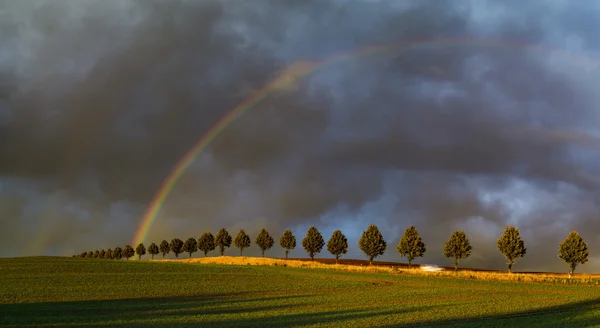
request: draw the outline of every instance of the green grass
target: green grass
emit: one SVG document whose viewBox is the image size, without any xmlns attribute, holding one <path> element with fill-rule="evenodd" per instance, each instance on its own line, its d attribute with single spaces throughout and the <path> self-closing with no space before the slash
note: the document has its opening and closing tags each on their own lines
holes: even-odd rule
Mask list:
<svg viewBox="0 0 600 328">
<path fill-rule="evenodd" d="M 273 327 L 395 327 L 405 325 L 445 325 L 471 327 L 492 326 L 525 326 L 530 327 L 575 326 L 579 327 L 600 326 L 600 288 L 592 286 L 504 282 L 420 276 L 346 272 L 341 271 L 303 268 L 166 263 L 66 258 L 20 258 L 16 259 L 0 259 L 0 326 L 84 327 L 89 326 L 114 327 L 250 327 L 254 326 Z"/>
</svg>

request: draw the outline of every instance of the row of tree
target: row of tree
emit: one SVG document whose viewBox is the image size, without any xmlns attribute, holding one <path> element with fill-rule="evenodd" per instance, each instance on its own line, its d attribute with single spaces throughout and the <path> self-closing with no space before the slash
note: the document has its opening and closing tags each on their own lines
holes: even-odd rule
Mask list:
<svg viewBox="0 0 600 328">
<path fill-rule="evenodd" d="M 137 254 L 140 259 L 148 253 L 154 260 L 154 256 L 162 253 L 163 258 L 172 251 L 177 259 L 181 253 L 188 253 L 191 259 L 193 253 L 200 251 L 204 253 L 205 257 L 212 251 L 218 248 L 222 257 L 225 250 L 233 244 L 240 249 L 240 256 L 243 256 L 243 250 L 251 245 L 251 238 L 242 229 L 234 239 L 226 229 L 222 229 L 214 236 L 209 232 L 203 234 L 199 239 L 189 238 L 185 242 L 177 238 L 172 239 L 170 243 L 164 240 L 158 245 L 152 243 L 146 248 L 141 242 L 134 251 L 133 246 L 127 245 L 123 249 L 119 247 L 107 250 L 84 252 L 76 256 L 84 258 L 128 259 Z M 587 245 L 576 231 L 572 231 L 560 245 L 558 257 L 569 265 L 572 274 L 577 266 L 588 261 L 589 253 Z M 508 271 L 512 273 L 512 267 L 516 260 L 524 256 L 527 250 L 524 245 L 519 229 L 513 226 L 508 226 L 497 241 L 497 248 L 507 260 Z M 427 249 L 426 245 L 414 226 L 410 226 L 405 231 L 396 248 L 400 255 L 407 259 L 409 267 L 416 258 L 423 257 Z M 358 243 L 360 249 L 368 256 L 370 265 L 374 258 L 384 254 L 387 249 L 387 244 L 376 225 L 371 225 L 363 233 Z M 454 267 L 458 268 L 459 260 L 469 257 L 472 251 L 472 247 L 464 231 L 456 230 L 444 245 L 443 252 L 444 256 L 453 259 Z M 325 244 L 322 234 L 314 227 L 310 227 L 301 244 L 313 261 L 315 255 L 321 252 Z M 336 264 L 340 257 L 348 251 L 348 240 L 340 230 L 335 230 L 326 245 L 328 251 L 336 257 Z M 255 244 L 260 248 L 263 258 L 265 251 L 274 247 L 274 239 L 266 229 L 262 229 L 255 239 Z M 296 248 L 296 239 L 290 230 L 286 230 L 280 238 L 279 244 L 285 250 L 286 260 L 290 251 Z"/>
</svg>

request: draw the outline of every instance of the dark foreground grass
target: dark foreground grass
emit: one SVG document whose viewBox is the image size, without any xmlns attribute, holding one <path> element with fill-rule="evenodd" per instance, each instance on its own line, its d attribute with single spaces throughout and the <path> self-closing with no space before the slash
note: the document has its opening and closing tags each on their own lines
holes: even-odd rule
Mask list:
<svg viewBox="0 0 600 328">
<path fill-rule="evenodd" d="M 574 326 L 579 327 L 600 326 L 600 288 L 592 286 L 523 283 L 367 273 L 359 273 L 303 268 L 188 264 L 63 258 L 20 258 L 16 259 L 0 259 L 0 325 L 10 327 L 40 326 L 47 327 L 256 327 L 302 327 L 306 326 L 371 327 L 426 326 L 445 325 L 471 327 L 492 326 L 524 326 L 531 327 Z"/>
</svg>

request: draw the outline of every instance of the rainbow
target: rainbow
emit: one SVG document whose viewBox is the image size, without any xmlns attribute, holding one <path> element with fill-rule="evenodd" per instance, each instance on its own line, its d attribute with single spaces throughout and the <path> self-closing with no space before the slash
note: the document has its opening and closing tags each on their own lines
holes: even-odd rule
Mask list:
<svg viewBox="0 0 600 328">
<path fill-rule="evenodd" d="M 271 95 L 279 90 L 284 89 L 298 80 L 323 68 L 350 59 L 388 52 L 401 53 L 418 47 L 440 45 L 464 45 L 487 46 L 500 46 L 514 48 L 525 48 L 546 51 L 557 51 L 565 54 L 570 58 L 578 58 L 581 64 L 581 58 L 597 67 L 598 63 L 590 60 L 586 57 L 552 47 L 504 39 L 483 39 L 469 37 L 465 38 L 447 38 L 425 39 L 390 43 L 379 45 L 369 46 L 348 52 L 336 54 L 319 61 L 305 61 L 293 63 L 263 88 L 231 110 L 203 135 L 185 155 L 178 162 L 162 183 L 150 204 L 134 236 L 132 246 L 143 242 L 151 229 L 162 206 L 180 178 L 204 149 L 233 121 Z"/>
</svg>

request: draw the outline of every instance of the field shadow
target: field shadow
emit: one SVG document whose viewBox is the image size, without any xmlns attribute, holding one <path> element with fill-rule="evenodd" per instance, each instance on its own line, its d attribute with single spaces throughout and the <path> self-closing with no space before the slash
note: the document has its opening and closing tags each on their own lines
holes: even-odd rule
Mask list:
<svg viewBox="0 0 600 328">
<path fill-rule="evenodd" d="M 567 326 L 586 327 L 600 325 L 600 316 L 584 316 L 591 311 L 600 311 L 600 297 L 592 300 L 545 308 L 535 311 L 525 311 L 508 314 L 472 317 L 456 320 L 439 320 L 414 323 L 401 322 L 396 316 L 410 317 L 411 313 L 425 311 L 434 311 L 438 308 L 452 306 L 452 304 L 428 305 L 398 310 L 387 307 L 380 308 L 368 307 L 361 308 L 361 304 L 339 304 L 340 310 L 320 309 L 318 305 L 305 298 L 316 295 L 281 296 L 249 298 L 249 294 L 238 295 L 169 297 L 48 303 L 0 304 L 0 326 L 25 327 L 219 327 L 293 327 L 334 324 L 347 327 L 401 327 L 458 326 L 462 327 L 515 326 L 540 327 Z"/>
<path fill-rule="evenodd" d="M 419 323 L 404 324 L 400 323 L 397 324 L 377 326 L 382 328 L 401 327 L 431 327 L 444 326 L 467 327 L 571 327 L 595 327 L 600 326 L 600 297 L 595 299 L 562 305 L 543 308 L 538 310 L 530 311 L 515 312 L 503 315 L 499 315 L 477 316 L 459 319 L 437 320 L 419 322 Z M 592 311 L 596 312 L 596 314 L 587 316 L 585 314 Z"/>
<path fill-rule="evenodd" d="M 228 314 L 283 310 L 291 305 L 272 305 L 279 302 L 285 303 L 287 299 L 297 301 L 290 306 L 299 306 L 298 300 L 309 296 L 279 296 L 255 298 L 250 298 L 247 293 L 236 293 L 225 295 L 182 296 L 168 297 L 104 300 L 7 304 L 0 304 L 0 326 L 7 326 L 24 327 L 28 326 L 43 327 L 49 326 L 58 327 L 64 326 L 95 325 L 106 327 L 111 326 L 131 327 L 136 320 L 150 321 L 190 316 L 228 315 Z M 116 320 L 124 324 L 110 325 Z M 145 322 L 144 326 L 149 326 Z"/>
<path fill-rule="evenodd" d="M 79 326 L 92 327 L 259 327 L 292 327 L 328 323 L 342 323 L 358 319 L 424 310 L 424 308 L 413 308 L 400 311 L 380 311 L 367 308 L 363 309 L 318 310 L 318 305 L 306 302 L 302 299 L 316 295 L 275 296 L 273 297 L 247 298 L 247 294 L 238 299 L 234 296 L 200 297 L 172 297 L 63 302 L 51 303 L 0 304 L 0 327 L 75 327 Z M 257 312 L 264 312 L 264 317 L 248 319 L 248 315 Z"/>
</svg>

